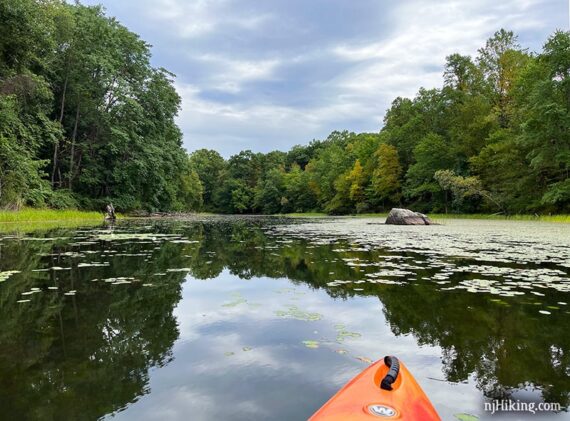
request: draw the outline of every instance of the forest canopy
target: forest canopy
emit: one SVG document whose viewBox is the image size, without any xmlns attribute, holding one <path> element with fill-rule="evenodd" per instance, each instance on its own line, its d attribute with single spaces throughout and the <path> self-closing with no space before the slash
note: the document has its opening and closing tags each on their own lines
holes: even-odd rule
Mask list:
<svg viewBox="0 0 570 421">
<path fill-rule="evenodd" d="M 216 150 L 197 150 L 189 155 L 182 146 L 182 133 L 174 121 L 182 103 L 173 85 L 174 74 L 150 64 L 150 46 L 97 6 L 92 7 L 55 0 L 0 0 L 0 208 L 18 210 L 21 206 L 99 209 L 111 201 L 118 210 L 179 211 L 210 211 L 228 213 L 283 213 L 316 211 L 339 214 L 387 211 L 392 206 L 405 206 L 428 212 L 570 213 L 570 33 L 558 31 L 549 37 L 540 53 L 532 53 L 519 45 L 516 34 L 500 29 L 472 57 L 454 54 L 446 58 L 442 88 L 420 89 L 414 98 L 396 98 L 386 112 L 382 128 L 376 133 L 332 132 L 326 139 L 295 146 L 287 152 L 254 153 L 246 150 L 225 160 Z"/>
<path fill-rule="evenodd" d="M 201 201 L 201 187 L 197 176 L 189 167 L 188 157 L 182 146 L 182 135 L 174 120 L 180 106 L 180 99 L 173 86 L 173 75 L 163 68 L 153 68 L 150 64 L 150 46 L 111 17 L 107 17 L 101 7 L 90 7 L 53 0 L 0 0 L 0 22 L 2 29 L 0 40 L 0 207 L 14 209 L 23 206 L 76 207 L 101 209 L 105 203 L 113 202 L 118 209 L 186 210 L 199 208 Z"/>
<path fill-rule="evenodd" d="M 247 150 L 225 161 L 214 151 L 198 150 L 191 155 L 192 166 L 205 186 L 204 208 L 218 212 L 279 213 L 318 211 L 339 214 L 385 211 L 394 206 L 408 206 L 420 211 L 465 213 L 486 212 L 507 214 L 520 213 L 570 213 L 570 32 L 556 31 L 546 42 L 540 54 L 530 53 L 520 46 L 514 33 L 501 29 L 492 36 L 474 57 L 453 54 L 446 58 L 442 88 L 420 90 L 414 98 L 396 98 L 386 113 L 383 126 L 378 133 L 333 132 L 326 140 L 316 140 L 305 146 L 296 146 L 286 153 L 255 154 Z M 206 167 L 200 162 L 218 162 L 214 167 Z"/>
</svg>

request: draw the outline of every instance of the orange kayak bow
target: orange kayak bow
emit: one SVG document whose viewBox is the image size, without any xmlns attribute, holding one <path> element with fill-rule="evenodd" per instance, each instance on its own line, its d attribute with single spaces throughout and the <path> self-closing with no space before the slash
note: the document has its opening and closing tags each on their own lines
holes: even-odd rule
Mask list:
<svg viewBox="0 0 570 421">
<path fill-rule="evenodd" d="M 338 392 L 319 410 L 308 421 L 367 421 L 393 420 L 410 421 L 440 421 L 440 418 L 426 395 L 405 366 L 396 357 L 389 356 L 375 363 L 358 375 L 348 383 Z"/>
</svg>

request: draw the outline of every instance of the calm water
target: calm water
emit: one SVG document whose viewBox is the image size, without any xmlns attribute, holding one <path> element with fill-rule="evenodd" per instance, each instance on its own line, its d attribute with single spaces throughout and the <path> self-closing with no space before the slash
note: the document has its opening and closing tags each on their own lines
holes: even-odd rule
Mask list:
<svg viewBox="0 0 570 421">
<path fill-rule="evenodd" d="M 532 222 L 450 221 L 439 227 L 394 227 L 381 225 L 378 219 L 322 219 L 300 220 L 214 217 L 184 221 L 153 221 L 125 222 L 112 227 L 49 230 L 25 234 L 0 234 L 0 419 L 92 420 L 102 418 L 125 420 L 304 420 L 351 378 L 373 361 L 387 354 L 395 354 L 407 364 L 446 421 L 463 412 L 487 419 L 482 405 L 493 398 L 570 403 L 570 226 Z M 570 414 L 564 411 L 547 419 L 568 419 Z"/>
</svg>

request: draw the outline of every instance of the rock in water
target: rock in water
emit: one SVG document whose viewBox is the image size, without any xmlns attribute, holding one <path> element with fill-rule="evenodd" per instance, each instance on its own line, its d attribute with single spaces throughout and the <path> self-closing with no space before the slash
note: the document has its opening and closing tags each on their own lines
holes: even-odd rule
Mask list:
<svg viewBox="0 0 570 421">
<path fill-rule="evenodd" d="M 393 208 L 390 212 L 385 222 L 386 224 L 397 225 L 431 225 L 433 224 L 429 218 L 426 215 L 406 209 L 397 208 Z"/>
</svg>

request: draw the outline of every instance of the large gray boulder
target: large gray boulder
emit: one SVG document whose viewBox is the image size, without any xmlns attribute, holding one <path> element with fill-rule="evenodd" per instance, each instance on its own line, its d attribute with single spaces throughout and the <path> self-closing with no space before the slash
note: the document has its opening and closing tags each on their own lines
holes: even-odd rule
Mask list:
<svg viewBox="0 0 570 421">
<path fill-rule="evenodd" d="M 431 221 L 426 215 L 406 209 L 398 208 L 393 208 L 390 212 L 385 222 L 386 224 L 397 225 L 432 225 Z"/>
</svg>

